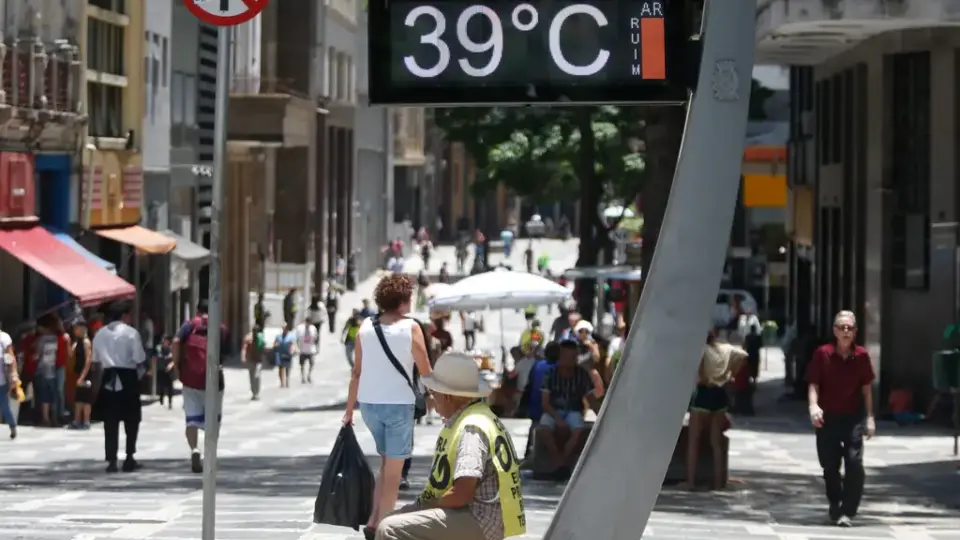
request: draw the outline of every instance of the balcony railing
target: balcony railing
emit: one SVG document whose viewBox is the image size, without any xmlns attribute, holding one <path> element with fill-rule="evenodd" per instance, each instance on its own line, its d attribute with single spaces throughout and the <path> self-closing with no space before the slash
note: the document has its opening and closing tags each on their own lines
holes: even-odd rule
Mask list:
<svg viewBox="0 0 960 540">
<path fill-rule="evenodd" d="M 409 163 L 422 163 L 425 159 L 424 153 L 425 141 L 425 116 L 423 108 L 415 107 L 401 107 L 394 110 L 394 157 L 398 164 Z"/>
<path fill-rule="evenodd" d="M 271 78 L 265 78 L 257 76 L 235 76 L 231 79 L 230 94 L 285 94 L 298 97 L 305 99 L 309 99 L 308 93 L 295 89 L 295 85 L 293 79 Z"/>
<path fill-rule="evenodd" d="M 0 103 L 11 106 L 59 112 L 77 113 L 80 102 L 80 88 L 81 64 L 77 47 L 69 44 L 64 40 L 47 44 L 37 40 L 10 40 L 0 45 Z"/>
</svg>

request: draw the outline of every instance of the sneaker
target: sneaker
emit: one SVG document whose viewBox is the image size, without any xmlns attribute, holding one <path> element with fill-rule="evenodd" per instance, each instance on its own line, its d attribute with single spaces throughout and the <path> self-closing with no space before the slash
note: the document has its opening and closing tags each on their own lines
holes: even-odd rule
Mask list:
<svg viewBox="0 0 960 540">
<path fill-rule="evenodd" d="M 78 430 L 82 429 L 82 425 L 76 422 L 72 422 L 72 423 L 68 425 L 68 429 L 73 430 Z"/>
<path fill-rule="evenodd" d="M 126 472 L 133 472 L 142 468 L 142 465 L 136 460 L 132 457 L 127 457 L 123 463 L 121 471 Z"/>
<path fill-rule="evenodd" d="M 194 451 L 191 456 L 191 469 L 193 473 L 198 473 L 198 474 L 203 472 L 203 467 L 201 455 L 199 451 Z"/>
<path fill-rule="evenodd" d="M 848 516 L 843 515 L 839 517 L 836 521 L 836 526 L 841 527 L 848 528 L 853 526 L 852 519 Z"/>
<path fill-rule="evenodd" d="M 81 429 L 86 430 L 90 430 L 91 428 L 91 424 L 88 422 L 81 424 Z"/>
<path fill-rule="evenodd" d="M 406 477 L 402 478 L 399 485 L 399 489 L 401 490 L 405 490 L 409 489 L 410 486 L 408 481 Z"/>
<path fill-rule="evenodd" d="M 16 439 L 17 435 L 17 430 L 15 427 L 10 429 L 10 439 L 12 440 Z"/>
<path fill-rule="evenodd" d="M 109 473 L 115 473 L 119 471 L 119 469 L 116 460 L 113 460 L 108 462 L 108 466 L 106 468 L 106 472 Z"/>
</svg>

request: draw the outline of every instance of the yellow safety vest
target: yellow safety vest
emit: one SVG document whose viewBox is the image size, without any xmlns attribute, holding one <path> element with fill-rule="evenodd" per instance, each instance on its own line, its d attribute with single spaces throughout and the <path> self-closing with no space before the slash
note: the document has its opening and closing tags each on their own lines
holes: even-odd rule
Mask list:
<svg viewBox="0 0 960 540">
<path fill-rule="evenodd" d="M 504 524 L 504 537 L 522 536 L 526 531 L 525 513 L 521 485 L 520 463 L 508 431 L 484 402 L 479 402 L 465 409 L 452 426 L 444 428 L 439 435 L 436 445 L 432 469 L 425 488 L 419 497 L 421 504 L 442 497 L 453 485 L 453 472 L 460 438 L 465 427 L 470 426 L 476 427 L 485 434 L 489 442 L 492 461 L 498 476 L 499 491 L 498 495 Z"/>
</svg>

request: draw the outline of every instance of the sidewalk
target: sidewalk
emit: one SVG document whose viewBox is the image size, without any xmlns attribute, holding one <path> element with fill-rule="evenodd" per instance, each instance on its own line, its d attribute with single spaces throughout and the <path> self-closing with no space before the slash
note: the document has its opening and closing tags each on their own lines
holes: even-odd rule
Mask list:
<svg viewBox="0 0 960 540">
<path fill-rule="evenodd" d="M 777 348 L 766 348 L 766 362 L 761 361 L 761 373 L 756 403 L 757 416 L 751 417 L 736 416 L 729 435 L 731 442 L 730 461 L 731 477 L 743 480 L 742 485 L 731 487 L 731 493 L 718 493 L 709 505 L 725 507 L 723 513 L 730 518 L 741 512 L 744 519 L 760 517 L 768 522 L 804 528 L 793 532 L 805 538 L 822 537 L 842 537 L 814 532 L 824 520 L 825 501 L 813 430 L 810 426 L 804 402 L 782 401 L 784 364 L 782 352 Z M 960 491 L 956 488 L 960 480 L 952 453 L 952 439 L 946 431 L 941 435 L 896 427 L 893 423 L 879 422 L 877 436 L 865 442 L 866 490 L 858 521 L 858 535 L 862 530 L 859 525 L 877 528 L 875 537 L 888 538 L 891 530 L 898 539 L 902 530 L 910 532 L 909 537 L 928 540 L 932 538 L 960 538 Z M 665 490 L 661 497 L 662 503 L 678 497 L 672 490 Z M 736 510 L 737 499 L 743 508 Z"/>
</svg>

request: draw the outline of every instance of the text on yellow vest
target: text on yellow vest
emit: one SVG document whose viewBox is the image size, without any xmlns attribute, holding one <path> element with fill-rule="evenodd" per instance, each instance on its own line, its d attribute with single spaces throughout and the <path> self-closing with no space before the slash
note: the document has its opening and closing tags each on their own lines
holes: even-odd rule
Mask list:
<svg viewBox="0 0 960 540">
<path fill-rule="evenodd" d="M 452 426 L 444 428 L 439 435 L 435 449 L 435 455 L 427 484 L 419 498 L 422 503 L 441 498 L 453 485 L 452 474 L 461 435 L 467 426 L 473 426 L 485 434 L 490 446 L 489 450 L 498 478 L 498 493 L 504 525 L 504 537 L 511 537 L 526 534 L 525 515 L 521 484 L 520 463 L 507 430 L 485 403 L 481 402 L 470 406 L 462 412 Z"/>
</svg>

